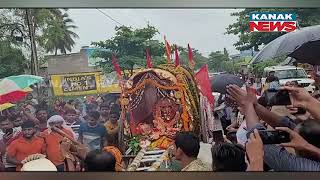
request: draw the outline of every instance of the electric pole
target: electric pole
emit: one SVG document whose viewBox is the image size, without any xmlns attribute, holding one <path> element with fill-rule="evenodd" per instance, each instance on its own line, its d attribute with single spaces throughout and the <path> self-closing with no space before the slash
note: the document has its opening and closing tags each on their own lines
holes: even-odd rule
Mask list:
<svg viewBox="0 0 320 180">
<path fill-rule="evenodd" d="M 30 9 L 26 9 L 26 19 L 28 27 L 30 43 L 31 47 L 31 74 L 34 75 L 38 75 L 38 62 L 36 46 L 35 37 L 35 33 L 34 35 L 35 29 L 34 24 L 33 24 L 30 12 Z"/>
</svg>

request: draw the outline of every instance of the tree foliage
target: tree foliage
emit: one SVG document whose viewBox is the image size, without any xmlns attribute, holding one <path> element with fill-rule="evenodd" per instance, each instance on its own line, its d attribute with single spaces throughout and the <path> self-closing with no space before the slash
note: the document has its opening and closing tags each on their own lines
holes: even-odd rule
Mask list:
<svg viewBox="0 0 320 180">
<path fill-rule="evenodd" d="M 54 52 L 56 56 L 58 52 L 58 49 L 62 54 L 66 54 L 67 51 L 71 52 L 72 48 L 75 44 L 75 43 L 74 39 L 78 38 L 78 35 L 74 32 L 72 30 L 77 28 L 77 26 L 73 25 L 73 20 L 69 18 L 69 16 L 66 12 L 58 11 L 48 22 L 47 28 L 43 29 L 43 33 L 39 41 L 41 46 L 47 51 L 45 52 Z"/>
<path fill-rule="evenodd" d="M 11 43 L 7 41 L 0 41 L 0 65 L 1 63 L 0 70 L 0 79 L 8 76 L 15 75 L 23 74 L 26 63 L 25 58 L 21 50 L 17 48 L 12 47 Z"/>
<path fill-rule="evenodd" d="M 208 65 L 209 70 L 216 72 L 226 71 L 229 72 L 233 72 L 233 65 L 229 58 L 228 53 L 226 49 L 224 49 L 224 52 L 219 51 L 213 52 L 209 54 Z"/>
<path fill-rule="evenodd" d="M 226 33 L 236 35 L 240 38 L 234 45 L 238 50 L 245 50 L 250 49 L 253 47 L 256 51 L 259 50 L 259 46 L 262 45 L 267 44 L 278 37 L 284 34 L 284 32 L 272 32 L 268 33 L 250 32 L 249 25 L 249 14 L 252 12 L 292 12 L 297 14 L 298 18 L 298 23 L 299 27 L 305 27 L 320 24 L 320 20 L 319 18 L 320 12 L 320 8 L 306 9 L 258 9 L 246 8 L 245 10 L 238 12 L 233 13 L 230 15 L 238 17 L 236 22 L 230 25 L 226 29 Z"/>
<path fill-rule="evenodd" d="M 111 61 L 111 56 L 113 52 L 116 56 L 120 67 L 123 71 L 128 70 L 132 73 L 133 69 L 136 67 L 146 67 L 146 48 L 148 48 L 152 56 L 154 64 L 158 64 L 163 62 L 164 44 L 157 40 L 153 39 L 156 34 L 158 34 L 158 30 L 154 27 L 149 25 L 147 27 L 139 29 L 134 29 L 130 27 L 124 26 L 116 27 L 115 29 L 116 31 L 115 36 L 110 39 L 104 41 L 94 42 L 91 43 L 96 47 L 106 49 L 109 51 L 96 51 L 94 54 L 95 57 L 103 58 L 105 60 L 98 63 L 98 65 L 107 73 L 113 72 L 113 67 Z"/>
</svg>

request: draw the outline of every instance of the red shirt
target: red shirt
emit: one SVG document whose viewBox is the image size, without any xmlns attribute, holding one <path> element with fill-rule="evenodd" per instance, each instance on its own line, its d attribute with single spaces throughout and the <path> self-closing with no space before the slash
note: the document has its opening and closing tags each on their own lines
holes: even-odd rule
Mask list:
<svg viewBox="0 0 320 180">
<path fill-rule="evenodd" d="M 7 150 L 7 154 L 8 156 L 16 158 L 17 161 L 20 162 L 26 158 L 27 157 L 34 154 L 45 154 L 46 145 L 45 144 L 43 139 L 38 137 L 34 137 L 31 141 L 26 140 L 24 137 L 20 137 L 14 141 L 8 146 Z M 16 170 L 19 172 L 22 166 L 22 165 L 17 165 Z"/>
</svg>

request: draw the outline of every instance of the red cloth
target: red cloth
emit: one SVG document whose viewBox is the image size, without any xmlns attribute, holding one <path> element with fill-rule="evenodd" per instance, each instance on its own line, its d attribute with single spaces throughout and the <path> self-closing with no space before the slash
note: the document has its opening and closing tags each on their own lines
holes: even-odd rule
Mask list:
<svg viewBox="0 0 320 180">
<path fill-rule="evenodd" d="M 120 77 L 122 76 L 121 71 L 121 70 L 118 63 L 116 58 L 114 54 L 112 54 L 112 63 L 114 67 L 114 69 L 116 72 L 119 78 Z"/>
<path fill-rule="evenodd" d="M 171 47 L 167 40 L 166 41 L 166 36 L 164 36 L 165 44 L 166 53 L 167 59 L 167 63 L 170 63 L 171 61 Z"/>
<path fill-rule="evenodd" d="M 147 64 L 147 68 L 152 68 L 153 66 L 152 62 L 152 58 L 151 57 L 148 49 L 146 49 L 146 56 Z"/>
<path fill-rule="evenodd" d="M 180 65 L 180 60 L 177 48 L 176 44 L 175 47 L 175 65 L 178 66 Z"/>
<path fill-rule="evenodd" d="M 189 44 L 188 45 L 188 51 L 189 65 L 192 69 L 193 68 L 195 63 L 194 62 L 193 57 L 193 53 L 191 48 Z"/>
<path fill-rule="evenodd" d="M 201 93 L 206 97 L 212 106 L 214 105 L 214 96 L 212 95 L 211 84 L 210 80 L 209 79 L 208 68 L 207 64 L 203 66 L 202 66 L 200 70 L 196 73 L 195 77 L 197 81 L 197 83 Z"/>
</svg>

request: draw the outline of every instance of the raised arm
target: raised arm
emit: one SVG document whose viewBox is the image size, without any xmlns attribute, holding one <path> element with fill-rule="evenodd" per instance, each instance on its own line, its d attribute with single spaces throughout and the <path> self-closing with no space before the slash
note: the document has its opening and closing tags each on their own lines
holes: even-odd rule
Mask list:
<svg viewBox="0 0 320 180">
<path fill-rule="evenodd" d="M 304 88 L 286 86 L 281 89 L 283 89 L 288 90 L 290 95 L 291 102 L 293 107 L 298 107 L 305 108 L 316 120 L 320 121 L 320 110 L 319 112 L 320 106 L 320 102 L 316 99 L 311 96 Z"/>
</svg>

